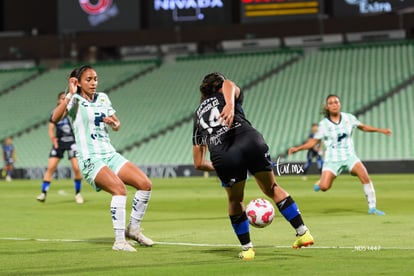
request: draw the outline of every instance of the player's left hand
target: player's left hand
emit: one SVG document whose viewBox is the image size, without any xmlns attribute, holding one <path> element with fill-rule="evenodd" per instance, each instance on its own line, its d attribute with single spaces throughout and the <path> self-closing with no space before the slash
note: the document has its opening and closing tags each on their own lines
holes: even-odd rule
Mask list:
<svg viewBox="0 0 414 276">
<path fill-rule="evenodd" d="M 116 129 L 119 125 L 119 121 L 115 120 L 112 116 L 108 117 L 104 117 L 103 119 L 103 122 L 109 125 L 110 126 L 112 127 L 110 128 Z"/>
</svg>

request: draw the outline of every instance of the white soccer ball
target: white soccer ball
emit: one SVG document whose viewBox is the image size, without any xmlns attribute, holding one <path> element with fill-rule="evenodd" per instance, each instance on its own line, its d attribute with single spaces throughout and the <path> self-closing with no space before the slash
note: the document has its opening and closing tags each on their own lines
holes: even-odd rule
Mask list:
<svg viewBox="0 0 414 276">
<path fill-rule="evenodd" d="M 248 218 L 249 223 L 254 227 L 263 228 L 271 224 L 274 218 L 275 214 L 275 210 L 273 206 L 268 200 L 262 198 L 258 198 L 251 201 L 250 201 L 246 208 L 246 214 Z"/>
</svg>

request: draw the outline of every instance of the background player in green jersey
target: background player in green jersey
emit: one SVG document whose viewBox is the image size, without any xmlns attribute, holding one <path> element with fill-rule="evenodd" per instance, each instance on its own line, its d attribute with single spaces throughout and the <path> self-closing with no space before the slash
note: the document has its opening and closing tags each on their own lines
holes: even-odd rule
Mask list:
<svg viewBox="0 0 414 276">
<path fill-rule="evenodd" d="M 96 71 L 90 66 L 85 65 L 75 69 L 71 72 L 69 80 L 69 93 L 65 96 L 65 100 L 60 103 L 52 114 L 52 121 L 57 122 L 67 113 L 72 121 L 77 147 L 77 156 L 83 176 L 97 191 L 104 190 L 112 195 L 110 209 L 115 236 L 115 242 L 112 249 L 119 251 L 137 251 L 126 241 L 125 237 L 135 240 L 142 245 L 150 246 L 154 242 L 142 234 L 140 224 L 147 208 L 153 186 L 150 180 L 142 170 L 118 153 L 109 141 L 109 130 L 118 131 L 121 125 L 120 121 L 117 117 L 108 96 L 104 93 L 97 92 L 98 78 Z M 126 197 L 127 191 L 125 185 L 129 185 L 137 189 L 134 196 L 129 224 L 126 229 Z"/>
<path fill-rule="evenodd" d="M 343 170 L 347 170 L 358 177 L 363 185 L 363 189 L 368 202 L 368 214 L 383 215 L 386 214 L 376 208 L 376 197 L 374 188 L 365 166 L 357 156 L 354 147 L 352 137 L 353 129 L 357 128 L 365 132 L 378 132 L 389 136 L 392 132 L 387 128 L 378 128 L 364 124 L 357 119 L 352 114 L 341 112 L 341 107 L 340 98 L 336 95 L 330 95 L 326 98 L 326 102 L 324 110 L 326 116 L 319 124 L 318 131 L 312 139 L 299 146 L 290 148 L 288 152 L 291 154 L 303 150 L 312 148 L 322 140 L 325 146 L 325 162 L 323 166 L 322 175 L 319 183 L 315 185 L 314 190 L 317 191 L 321 190 L 326 191 L 330 189 L 334 180 Z"/>
</svg>

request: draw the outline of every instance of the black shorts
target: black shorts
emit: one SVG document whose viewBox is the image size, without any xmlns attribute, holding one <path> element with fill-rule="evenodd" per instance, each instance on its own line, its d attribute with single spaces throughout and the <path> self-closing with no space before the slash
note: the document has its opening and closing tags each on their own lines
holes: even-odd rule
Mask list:
<svg viewBox="0 0 414 276">
<path fill-rule="evenodd" d="M 210 150 L 210 157 L 217 174 L 225 187 L 237 182 L 245 180 L 247 177 L 247 172 L 249 172 L 253 175 L 258 172 L 268 171 L 272 171 L 272 163 L 270 158 L 269 149 L 261 134 L 255 130 L 251 130 L 237 135 L 230 143 L 224 143 L 211 149 Z"/>
<path fill-rule="evenodd" d="M 58 149 L 53 147 L 50 152 L 49 157 L 53 157 L 57 158 L 62 159 L 64 155 L 64 152 L 67 151 L 68 153 L 68 158 L 69 160 L 75 157 L 76 157 L 76 145 L 75 143 L 68 145 L 59 145 Z"/>
</svg>

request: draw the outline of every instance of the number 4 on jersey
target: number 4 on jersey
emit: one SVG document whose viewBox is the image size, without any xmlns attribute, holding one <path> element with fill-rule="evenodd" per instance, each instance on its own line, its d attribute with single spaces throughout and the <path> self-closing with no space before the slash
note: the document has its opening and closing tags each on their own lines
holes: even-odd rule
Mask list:
<svg viewBox="0 0 414 276">
<path fill-rule="evenodd" d="M 208 123 L 206 123 L 203 117 L 201 118 L 200 119 L 200 124 L 203 128 L 203 129 L 207 130 L 209 134 L 211 134 L 213 130 L 213 128 L 220 125 L 221 124 L 219 119 L 220 117 L 220 112 L 218 108 L 219 107 L 214 107 L 210 110 L 210 114 L 208 116 Z"/>
</svg>

